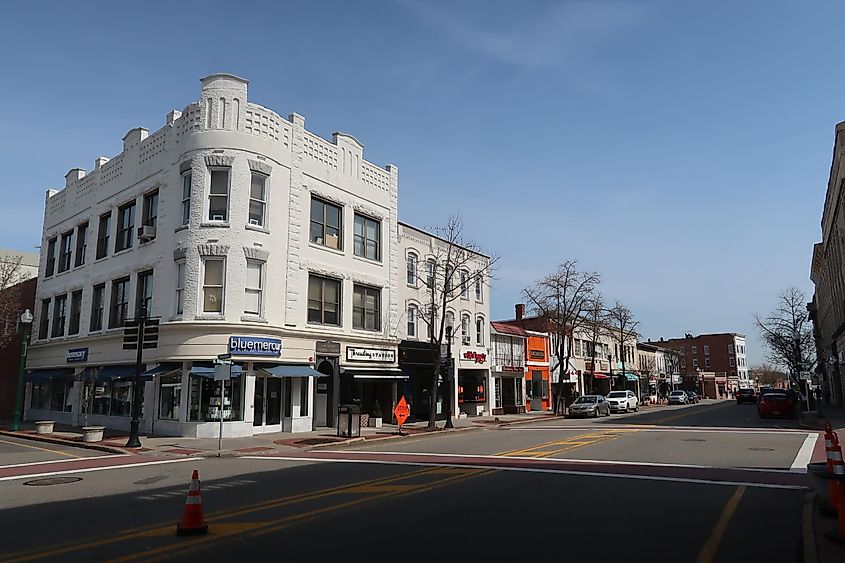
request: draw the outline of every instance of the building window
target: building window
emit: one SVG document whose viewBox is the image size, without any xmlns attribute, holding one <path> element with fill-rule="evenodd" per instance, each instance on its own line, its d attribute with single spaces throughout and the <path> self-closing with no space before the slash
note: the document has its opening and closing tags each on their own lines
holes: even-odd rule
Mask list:
<svg viewBox="0 0 845 563">
<path fill-rule="evenodd" d="M 417 314 L 418 308 L 414 305 L 409 305 L 407 312 L 407 331 L 408 337 L 417 338 Z"/>
<path fill-rule="evenodd" d="M 697 346 L 692 346 L 691 348 L 691 352 L 693 355 L 697 354 Z"/>
<path fill-rule="evenodd" d="M 418 260 L 416 254 L 409 254 L 407 258 L 407 284 L 412 286 L 416 286 L 417 280 L 417 266 Z"/>
<path fill-rule="evenodd" d="M 224 222 L 228 220 L 228 208 L 229 192 L 230 172 L 230 168 L 218 168 L 209 170 L 211 175 L 209 198 L 209 209 L 208 220 L 213 221 Z"/>
<path fill-rule="evenodd" d="M 731 345 L 728 345 L 728 353 L 732 355 L 734 352 L 735 348 L 733 344 L 729 344 Z"/>
<path fill-rule="evenodd" d="M 60 252 L 58 270 L 60 273 L 70 269 L 72 261 L 72 244 L 73 232 L 69 231 L 62 234 L 61 237 Z"/>
<path fill-rule="evenodd" d="M 153 270 L 148 270 L 138 274 L 138 279 L 136 288 L 137 308 L 136 316 L 139 317 L 143 316 L 148 317 L 152 316 L 153 277 Z"/>
<path fill-rule="evenodd" d="M 704 353 L 705 355 L 709 355 L 710 353 L 709 345 L 704 345 L 703 347 Z"/>
<path fill-rule="evenodd" d="M 256 260 L 247 259 L 247 272 L 245 290 L 245 299 L 244 314 L 260 316 L 262 309 L 263 275 L 263 271 L 264 263 Z"/>
<path fill-rule="evenodd" d="M 711 366 L 711 361 L 709 357 L 705 358 L 705 366 L 706 368 L 710 368 Z"/>
<path fill-rule="evenodd" d="M 479 316 L 476 320 L 476 344 L 480 346 L 484 344 L 484 319 Z"/>
<path fill-rule="evenodd" d="M 181 211 L 181 225 L 188 225 L 190 217 L 192 186 L 192 175 L 190 172 L 182 175 L 182 188 Z"/>
<path fill-rule="evenodd" d="M 55 269 L 55 257 L 57 241 L 57 238 L 48 239 L 47 253 L 45 277 L 53 276 Z"/>
<path fill-rule="evenodd" d="M 426 263 L 426 284 L 429 289 L 433 288 L 435 284 L 436 266 L 436 262 L 430 258 Z"/>
<path fill-rule="evenodd" d="M 45 381 L 32 382 L 30 405 L 31 409 L 71 412 L 72 408 L 72 398 L 71 391 L 73 387 L 73 382 L 55 378 L 51 378 Z"/>
<path fill-rule="evenodd" d="M 696 358 L 695 357 L 692 361 L 694 367 L 698 367 L 698 359 Z"/>
<path fill-rule="evenodd" d="M 304 378 L 299 378 L 300 396 L 299 409 L 300 407 L 300 417 L 308 417 L 309 382 L 309 378 L 302 377 Z"/>
<path fill-rule="evenodd" d="M 266 184 L 267 176 L 263 174 L 252 172 L 251 179 L 250 197 L 249 204 L 249 224 L 263 227 L 265 223 L 266 197 Z"/>
<path fill-rule="evenodd" d="M 475 283 L 475 300 L 481 302 L 483 299 L 483 279 L 481 274 L 476 276 Z"/>
<path fill-rule="evenodd" d="M 468 273 L 462 270 L 460 273 L 460 289 L 461 293 L 460 294 L 462 298 L 468 299 L 469 295 L 468 294 Z"/>
<path fill-rule="evenodd" d="M 736 365 L 735 359 L 733 358 L 729 358 L 729 364 L 732 368 L 733 367 Z"/>
<path fill-rule="evenodd" d="M 321 245 L 338 250 L 342 250 L 342 209 L 340 207 L 316 198 L 312 198 L 311 205 L 310 239 L 312 243 Z"/>
<path fill-rule="evenodd" d="M 157 212 L 159 200 L 159 194 L 158 189 L 145 195 L 143 199 L 142 216 L 142 225 L 146 226 L 157 227 Z"/>
<path fill-rule="evenodd" d="M 463 315 L 461 320 L 462 342 L 463 345 L 471 345 L 470 322 L 470 317 L 467 315 Z"/>
<path fill-rule="evenodd" d="M 190 376 L 188 422 L 220 421 L 221 415 L 224 421 L 239 420 L 243 419 L 242 407 L 243 377 L 233 378 L 224 382 L 225 390 L 224 405 L 221 405 L 220 382 L 209 378 L 192 375 Z"/>
<path fill-rule="evenodd" d="M 206 258 L 204 261 L 203 292 L 203 298 L 202 313 L 211 313 L 222 314 L 223 310 L 224 288 L 225 273 L 224 262 L 223 258 Z"/>
<path fill-rule="evenodd" d="M 454 337 L 454 315 L 451 311 L 447 311 L 445 317 L 445 326 L 447 327 L 451 327 L 453 335 Z M 445 330 L 444 328 L 444 332 L 445 334 Z"/>
<path fill-rule="evenodd" d="M 118 220 L 115 247 L 116 252 L 131 248 L 133 244 L 133 234 L 135 222 L 134 217 L 136 203 L 134 200 L 118 208 Z"/>
<path fill-rule="evenodd" d="M 103 326 L 104 300 L 105 284 L 98 284 L 93 287 L 92 298 L 91 313 L 89 327 L 89 331 L 101 330 Z"/>
<path fill-rule="evenodd" d="M 376 220 L 362 215 L 356 214 L 354 220 L 354 255 L 375 261 L 380 261 L 380 222 Z"/>
<path fill-rule="evenodd" d="M 115 328 L 124 326 L 128 315 L 129 291 L 130 278 L 127 277 L 112 281 L 109 320 L 109 328 Z"/>
<path fill-rule="evenodd" d="M 170 420 L 180 420 L 181 388 L 181 381 L 182 377 L 181 370 L 174 374 L 164 374 L 160 376 L 159 409 L 159 419 Z"/>
<path fill-rule="evenodd" d="M 53 312 L 53 319 L 51 337 L 59 337 L 64 336 L 65 330 L 66 315 L 67 293 L 56 297 L 54 301 Z"/>
<path fill-rule="evenodd" d="M 185 261 L 180 261 L 176 263 L 177 272 L 176 281 L 176 313 L 179 315 L 183 314 L 184 304 L 185 280 Z"/>
<path fill-rule="evenodd" d="M 308 322 L 322 324 L 339 326 L 341 317 L 340 312 L 340 298 L 341 290 L 340 281 L 338 280 L 312 275 L 309 278 L 308 301 Z"/>
<path fill-rule="evenodd" d="M 80 327 L 81 313 L 82 297 L 83 293 L 81 289 L 73 292 L 71 296 L 70 313 L 70 318 L 68 330 L 68 335 L 75 335 L 79 333 Z"/>
<path fill-rule="evenodd" d="M 380 303 L 381 289 L 356 285 L 353 288 L 353 328 L 358 329 L 377 331 L 381 329 L 380 324 Z"/>
<path fill-rule="evenodd" d="M 76 239 L 76 246 L 75 255 L 76 253 L 75 264 L 76 267 L 84 265 L 86 256 L 87 244 L 87 236 L 88 222 L 78 225 Z"/>
<path fill-rule="evenodd" d="M 46 339 L 48 336 L 49 323 L 50 299 L 43 299 L 41 303 L 41 308 L 40 313 L 38 337 L 40 339 Z"/>
<path fill-rule="evenodd" d="M 99 219 L 96 255 L 96 260 L 107 256 L 110 237 L 111 221 L 112 212 L 108 212 L 108 213 L 101 215 Z"/>
</svg>

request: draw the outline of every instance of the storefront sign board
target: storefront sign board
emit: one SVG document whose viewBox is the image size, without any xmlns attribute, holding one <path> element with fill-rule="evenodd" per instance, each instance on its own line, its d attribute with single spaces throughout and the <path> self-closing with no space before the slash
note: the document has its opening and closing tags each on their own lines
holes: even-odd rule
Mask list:
<svg viewBox="0 0 845 563">
<path fill-rule="evenodd" d="M 228 350 L 230 354 L 238 356 L 265 356 L 278 357 L 281 355 L 282 343 L 280 339 L 263 337 L 241 336 L 230 336 L 228 344 Z"/>
<path fill-rule="evenodd" d="M 347 361 L 358 361 L 375 362 L 394 363 L 396 360 L 395 350 L 389 349 L 366 348 L 356 347 L 347 347 Z"/>
</svg>

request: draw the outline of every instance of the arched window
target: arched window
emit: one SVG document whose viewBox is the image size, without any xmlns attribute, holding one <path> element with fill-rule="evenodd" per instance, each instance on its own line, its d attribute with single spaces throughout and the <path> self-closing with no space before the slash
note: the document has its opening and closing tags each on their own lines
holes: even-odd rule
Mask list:
<svg viewBox="0 0 845 563">
<path fill-rule="evenodd" d="M 409 305 L 407 313 L 407 333 L 409 338 L 416 338 L 418 334 L 417 330 L 418 308 L 414 305 Z"/>
<path fill-rule="evenodd" d="M 417 282 L 417 264 L 418 260 L 416 254 L 410 253 L 412 254 L 408 254 L 407 261 L 407 284 L 409 285 L 416 286 Z"/>
<path fill-rule="evenodd" d="M 454 328 L 454 315 L 451 311 L 447 311 L 445 317 L 445 326 L 448 327 L 452 327 L 453 330 Z M 444 329 L 444 336 L 445 334 L 445 327 Z"/>
<path fill-rule="evenodd" d="M 436 262 L 432 259 L 428 259 L 426 263 L 427 269 L 427 275 L 426 284 L 429 289 L 434 287 L 435 283 L 436 267 Z"/>
<path fill-rule="evenodd" d="M 468 289 L 468 277 L 469 275 L 467 271 L 461 269 L 460 274 L 460 293 L 461 297 L 467 299 L 469 298 Z"/>
<path fill-rule="evenodd" d="M 484 345 L 484 321 L 483 317 L 477 317 L 476 322 L 476 345 Z"/>
<path fill-rule="evenodd" d="M 470 319 L 469 315 L 463 315 L 461 327 L 462 331 L 462 341 L 463 345 L 467 345 L 471 344 L 470 325 Z"/>
</svg>

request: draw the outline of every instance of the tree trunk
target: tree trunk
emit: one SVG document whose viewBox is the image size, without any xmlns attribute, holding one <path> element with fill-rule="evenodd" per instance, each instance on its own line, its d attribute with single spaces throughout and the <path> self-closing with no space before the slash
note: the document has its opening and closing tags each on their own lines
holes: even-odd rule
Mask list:
<svg viewBox="0 0 845 563">
<path fill-rule="evenodd" d="M 437 393 L 438 375 L 440 371 L 440 361 L 439 346 L 433 353 L 434 364 L 433 367 L 430 392 L 429 401 L 429 418 L 427 428 L 432 429 L 436 428 L 436 415 Z"/>
</svg>

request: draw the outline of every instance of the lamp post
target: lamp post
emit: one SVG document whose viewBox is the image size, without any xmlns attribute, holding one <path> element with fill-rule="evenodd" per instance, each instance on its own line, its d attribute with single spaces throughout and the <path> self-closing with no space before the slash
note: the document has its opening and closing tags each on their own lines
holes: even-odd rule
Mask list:
<svg viewBox="0 0 845 563">
<path fill-rule="evenodd" d="M 798 329 L 793 329 L 792 335 L 795 347 L 795 359 L 796 361 L 795 368 L 800 381 L 802 365 L 801 336 Z M 810 396 L 809 381 L 805 379 L 805 387 L 807 411 L 810 411 Z"/>
<path fill-rule="evenodd" d="M 446 387 L 445 394 L 448 398 L 446 402 L 446 421 L 444 428 L 449 429 L 454 428 L 452 420 L 452 371 L 453 373 L 452 364 L 451 347 L 453 326 L 446 325 L 445 329 L 447 341 L 447 364 L 446 371 L 443 378 Z M 441 362 L 441 374 L 443 370 Z"/>
<path fill-rule="evenodd" d="M 13 418 L 10 429 L 14 431 L 20 430 L 21 414 L 24 391 L 24 374 L 27 351 L 27 347 L 30 330 L 31 325 L 33 321 L 33 316 L 28 308 L 20 315 L 21 331 L 21 348 L 17 387 Z"/>
</svg>

